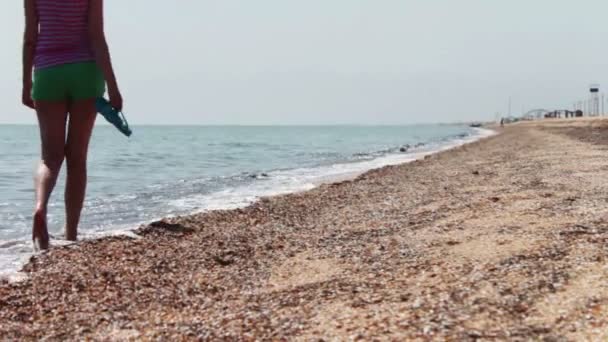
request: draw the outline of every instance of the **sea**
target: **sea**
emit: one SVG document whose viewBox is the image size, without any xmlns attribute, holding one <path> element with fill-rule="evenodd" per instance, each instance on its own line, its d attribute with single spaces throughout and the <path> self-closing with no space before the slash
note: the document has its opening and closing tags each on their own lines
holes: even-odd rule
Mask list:
<svg viewBox="0 0 608 342">
<path fill-rule="evenodd" d="M 80 239 L 89 239 L 118 234 L 127 234 L 140 225 L 165 217 L 218 209 L 229 209 L 247 206 L 262 196 L 269 196 L 308 190 L 322 183 L 354 177 L 368 170 L 388 165 L 404 163 L 490 135 L 490 131 L 466 126 L 468 125 L 437 125 L 367 126 L 135 126 L 131 139 L 124 136 L 111 126 L 97 125 L 91 142 L 88 169 L 88 189 L 79 232 Z M 19 270 L 32 254 L 31 225 L 34 200 L 33 175 L 40 156 L 39 132 L 37 126 L 19 125 L 0 125 L 0 277 L 8 276 Z M 52 245 L 63 244 L 64 207 L 63 198 L 66 170 L 62 171 L 50 202 L 48 221 Z"/>
</svg>

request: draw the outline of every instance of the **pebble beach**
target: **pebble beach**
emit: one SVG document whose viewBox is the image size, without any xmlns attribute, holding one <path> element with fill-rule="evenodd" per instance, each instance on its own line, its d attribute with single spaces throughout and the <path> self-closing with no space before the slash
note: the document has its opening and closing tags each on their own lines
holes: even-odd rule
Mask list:
<svg viewBox="0 0 608 342">
<path fill-rule="evenodd" d="M 321 185 L 309 191 L 263 199 L 243 209 L 214 211 L 166 219 L 138 228 L 133 236 L 108 237 L 55 248 L 34 257 L 24 268 L 25 280 L 0 283 L 0 340 L 298 340 L 302 341 L 337 340 L 423 340 L 482 341 L 487 340 L 608 341 L 608 119 L 530 121 L 495 128 L 497 135 L 406 164 L 376 169 L 350 180 Z"/>
</svg>

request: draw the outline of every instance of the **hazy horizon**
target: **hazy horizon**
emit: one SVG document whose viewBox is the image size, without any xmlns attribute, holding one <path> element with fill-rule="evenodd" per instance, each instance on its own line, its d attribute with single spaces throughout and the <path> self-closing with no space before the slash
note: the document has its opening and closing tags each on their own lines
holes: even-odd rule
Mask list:
<svg viewBox="0 0 608 342">
<path fill-rule="evenodd" d="M 603 23 L 608 4 L 597 0 L 572 3 L 539 0 L 532 3 L 521 0 L 497 3 L 480 0 L 447 1 L 380 0 L 373 3 L 361 0 L 310 1 L 297 3 L 265 0 L 253 3 L 242 0 L 210 1 L 185 1 L 176 6 L 157 0 L 131 0 L 127 2 L 106 1 L 106 32 L 125 101 L 125 112 L 133 125 L 330 125 L 335 124 L 378 125 L 480 121 L 493 120 L 497 111 L 506 116 L 510 96 L 514 115 L 533 108 L 571 109 L 575 101 L 586 98 L 588 85 L 592 83 L 608 84 L 602 72 L 607 66 L 608 47 L 603 42 L 608 29 Z M 35 124 L 35 114 L 20 105 L 21 51 L 23 24 L 22 0 L 0 4 L 0 18 L 7 29 L 0 39 L 4 52 L 0 57 L 0 92 L 0 123 Z"/>
<path fill-rule="evenodd" d="M 145 124 L 129 125 L 135 127 L 198 127 L 196 126 L 205 127 L 334 127 L 383 127 L 416 126 L 453 125 L 467 125 L 473 123 L 478 123 L 481 121 L 477 121 L 435 122 L 423 123 L 425 122 L 417 123 L 382 124 L 367 123 L 353 124 L 346 123 L 342 124 L 283 124 L 279 123 L 273 124 L 215 124 L 196 123 L 184 124 L 160 123 L 147 123 Z M 36 121 L 31 123 L 0 123 L 0 126 L 37 126 Z M 112 127 L 112 125 L 101 118 L 98 118 L 97 125 L 102 125 Z M 492 120 L 485 122 L 494 122 Z"/>
</svg>

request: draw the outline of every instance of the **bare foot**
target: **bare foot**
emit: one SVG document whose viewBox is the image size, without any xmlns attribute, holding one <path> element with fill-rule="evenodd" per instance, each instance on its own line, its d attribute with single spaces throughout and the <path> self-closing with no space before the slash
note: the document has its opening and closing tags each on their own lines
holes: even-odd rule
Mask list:
<svg viewBox="0 0 608 342">
<path fill-rule="evenodd" d="M 46 250 L 49 248 L 49 237 L 47 228 L 46 213 L 43 211 L 38 211 L 34 213 L 33 220 L 32 237 L 35 251 Z"/>
</svg>

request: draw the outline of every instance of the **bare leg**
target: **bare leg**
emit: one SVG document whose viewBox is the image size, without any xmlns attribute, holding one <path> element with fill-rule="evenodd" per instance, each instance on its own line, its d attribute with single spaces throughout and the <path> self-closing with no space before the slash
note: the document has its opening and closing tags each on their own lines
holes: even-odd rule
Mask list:
<svg viewBox="0 0 608 342">
<path fill-rule="evenodd" d="M 68 135 L 65 150 L 67 169 L 67 177 L 65 193 L 66 221 L 66 240 L 76 241 L 77 237 L 78 226 L 85 196 L 87 179 L 87 159 L 89 143 L 97 114 L 96 112 L 94 99 L 78 101 L 71 104 L 69 110 L 69 122 Z"/>
<path fill-rule="evenodd" d="M 67 107 L 66 103 L 44 102 L 36 102 L 36 108 L 40 131 L 41 143 L 41 160 L 38 167 L 35 178 L 35 184 L 36 200 L 33 223 L 32 236 L 35 245 L 41 249 L 47 249 L 49 240 L 46 221 L 48 202 L 56 182 L 64 157 L 65 136 L 67 112 Z"/>
</svg>

